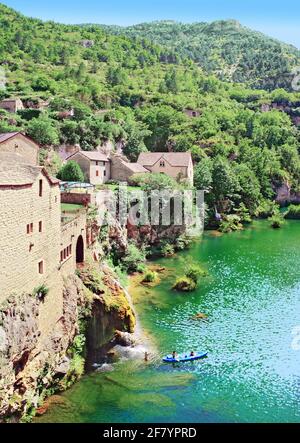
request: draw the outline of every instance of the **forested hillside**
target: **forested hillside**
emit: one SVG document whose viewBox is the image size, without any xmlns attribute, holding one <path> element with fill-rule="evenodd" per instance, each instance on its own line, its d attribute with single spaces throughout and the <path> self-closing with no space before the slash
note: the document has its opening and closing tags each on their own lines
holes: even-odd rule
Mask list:
<svg viewBox="0 0 300 443">
<path fill-rule="evenodd" d="M 295 115 L 300 115 L 300 94 L 290 94 L 281 89 L 271 92 L 250 90 L 241 85 L 221 81 L 212 75 L 206 75 L 192 60 L 183 60 L 154 44 L 124 36 L 114 36 L 96 26 L 69 26 L 27 18 L 0 4 L 0 66 L 5 70 L 8 87 L 0 92 L 2 97 L 19 96 L 28 107 L 14 115 L 0 109 L 0 132 L 23 129 L 44 147 L 80 143 L 82 149 L 90 150 L 107 140 L 122 143 L 126 155 L 133 161 L 142 150 L 159 151 L 191 151 L 195 164 L 195 184 L 197 188 L 210 188 L 209 203 L 229 212 L 243 203 L 252 214 L 268 199 L 274 198 L 274 187 L 288 180 L 294 189 L 300 189 L 299 130 L 293 125 L 290 116 L 275 109 L 262 113 L 261 106 L 273 103 L 290 105 Z M 43 109 L 34 109 L 33 104 L 41 100 L 47 103 Z M 222 202 L 231 202 L 226 207 Z"/>
<path fill-rule="evenodd" d="M 280 87 L 291 88 L 290 74 L 292 67 L 300 65 L 300 51 L 291 45 L 286 44 L 244 27 L 235 20 L 228 20 L 209 23 L 202 23 L 186 24 L 169 21 L 162 21 L 150 23 L 145 23 L 125 28 L 115 26 L 103 28 L 113 33 L 125 35 L 131 37 L 145 38 L 155 43 L 162 45 L 175 52 L 178 56 L 192 59 L 207 72 L 216 74 L 222 80 L 245 83 L 250 87 L 267 89 L 271 90 Z"/>
</svg>

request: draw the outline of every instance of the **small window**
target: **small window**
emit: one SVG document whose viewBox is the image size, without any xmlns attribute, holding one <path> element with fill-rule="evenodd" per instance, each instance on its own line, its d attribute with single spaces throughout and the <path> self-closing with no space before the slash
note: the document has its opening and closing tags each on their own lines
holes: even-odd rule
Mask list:
<svg viewBox="0 0 300 443">
<path fill-rule="evenodd" d="M 44 274 L 44 261 L 40 261 L 38 264 L 38 268 L 39 274 Z"/>
<path fill-rule="evenodd" d="M 165 167 L 165 161 L 161 160 L 160 163 L 160 167 Z"/>
<path fill-rule="evenodd" d="M 96 176 L 99 177 L 99 171 L 97 169 L 96 174 Z"/>
<path fill-rule="evenodd" d="M 43 222 L 41 221 L 39 221 L 39 231 L 40 233 L 43 232 Z"/>
<path fill-rule="evenodd" d="M 43 180 L 39 180 L 39 196 L 42 197 L 43 193 Z"/>
<path fill-rule="evenodd" d="M 63 262 L 64 258 L 63 250 L 62 252 L 61 250 L 60 257 L 60 261 Z"/>
<path fill-rule="evenodd" d="M 104 170 L 104 178 L 106 175 L 106 170 Z"/>
<path fill-rule="evenodd" d="M 33 223 L 29 223 L 31 224 L 27 224 L 27 229 L 26 227 L 27 231 L 27 234 L 32 234 L 33 232 Z"/>
<path fill-rule="evenodd" d="M 96 166 L 98 166 L 98 161 L 94 162 L 96 163 Z"/>
</svg>

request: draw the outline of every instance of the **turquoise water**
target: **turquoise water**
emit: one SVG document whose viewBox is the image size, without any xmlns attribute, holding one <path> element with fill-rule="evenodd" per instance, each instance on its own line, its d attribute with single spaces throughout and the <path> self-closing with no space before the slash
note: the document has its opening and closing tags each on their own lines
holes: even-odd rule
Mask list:
<svg viewBox="0 0 300 443">
<path fill-rule="evenodd" d="M 129 361 L 116 364 L 113 372 L 88 375 L 61 396 L 59 404 L 52 406 L 44 416 L 37 418 L 38 422 L 300 422 L 300 351 L 292 348 L 293 330 L 300 322 L 300 222 L 289 222 L 282 230 L 272 230 L 266 222 L 256 222 L 246 231 L 216 237 L 208 233 L 188 251 L 170 259 L 158 261 L 169 269 L 159 285 L 153 288 L 139 287 L 134 293 L 135 305 L 142 325 L 152 338 L 157 350 L 154 360 L 148 363 L 141 361 Z M 176 276 L 181 274 L 186 261 L 190 256 L 202 263 L 209 273 L 194 293 L 187 295 L 175 293 L 170 289 Z M 160 357 L 174 349 L 179 352 L 192 349 L 210 351 L 207 359 L 175 366 L 160 363 Z M 197 312 L 205 313 L 208 317 L 207 321 L 190 319 Z"/>
</svg>

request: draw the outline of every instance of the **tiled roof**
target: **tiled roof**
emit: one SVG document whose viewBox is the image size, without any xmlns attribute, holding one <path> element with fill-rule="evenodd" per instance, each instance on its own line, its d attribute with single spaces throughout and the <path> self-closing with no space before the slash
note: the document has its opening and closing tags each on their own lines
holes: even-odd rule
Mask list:
<svg viewBox="0 0 300 443">
<path fill-rule="evenodd" d="M 13 185 L 17 186 L 24 185 L 33 184 L 36 179 L 43 169 L 40 167 L 33 166 L 21 164 L 20 163 L 14 164 L 6 162 L 2 162 L 0 159 L 0 185 Z"/>
<path fill-rule="evenodd" d="M 142 164 L 136 163 L 132 163 L 124 162 L 124 165 L 129 168 L 132 172 L 137 173 L 147 173 L 150 172 L 141 165 Z"/>
<path fill-rule="evenodd" d="M 104 154 L 98 151 L 78 151 L 78 152 L 71 154 L 68 158 L 67 156 L 66 160 L 71 160 L 73 156 L 77 154 L 81 154 L 90 160 L 95 161 L 100 161 L 109 162 L 109 161 L 108 157 Z"/>
<path fill-rule="evenodd" d="M 39 176 L 42 172 L 52 185 L 58 184 L 60 182 L 57 179 L 49 176 L 46 171 L 43 167 L 29 165 L 21 163 L 15 161 L 15 156 L 11 156 L 11 158 L 6 154 L 0 154 L 0 186 L 15 186 L 30 185 L 34 183 L 38 176 Z M 14 158 L 14 161 L 11 159 Z"/>
<path fill-rule="evenodd" d="M 9 133 L 4 133 L 0 134 L 0 143 L 1 143 L 19 134 L 19 132 L 11 132 Z"/>
<path fill-rule="evenodd" d="M 18 135 L 20 135 L 24 137 L 32 142 L 39 147 L 38 143 L 30 137 L 27 135 L 19 131 L 20 132 L 16 132 L 4 133 L 0 134 L 0 144 Z"/>
<path fill-rule="evenodd" d="M 152 166 L 156 163 L 161 159 L 165 160 L 172 166 L 183 166 L 187 167 L 189 165 L 191 158 L 191 154 L 188 152 L 181 152 L 175 153 L 169 152 L 165 153 L 161 152 L 148 152 L 139 154 L 138 163 L 144 166 Z"/>
</svg>

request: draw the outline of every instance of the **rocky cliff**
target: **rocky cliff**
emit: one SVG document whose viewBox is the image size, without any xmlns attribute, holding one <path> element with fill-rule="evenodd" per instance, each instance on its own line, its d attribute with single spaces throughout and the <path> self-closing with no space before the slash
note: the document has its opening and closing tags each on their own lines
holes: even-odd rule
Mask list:
<svg viewBox="0 0 300 443">
<path fill-rule="evenodd" d="M 29 420 L 43 403 L 44 399 L 55 392 L 64 390 L 74 382 L 83 374 L 86 359 L 91 359 L 104 347 L 110 345 L 116 329 L 125 331 L 132 332 L 135 324 L 135 318 L 121 285 L 117 282 L 116 277 L 111 269 L 96 263 L 90 264 L 78 271 L 78 275 L 72 275 L 65 279 L 63 291 L 63 314 L 53 329 L 46 336 L 42 336 L 38 324 L 39 311 L 43 300 L 35 294 L 12 295 L 0 309 L 0 420 L 12 422 Z"/>
</svg>

